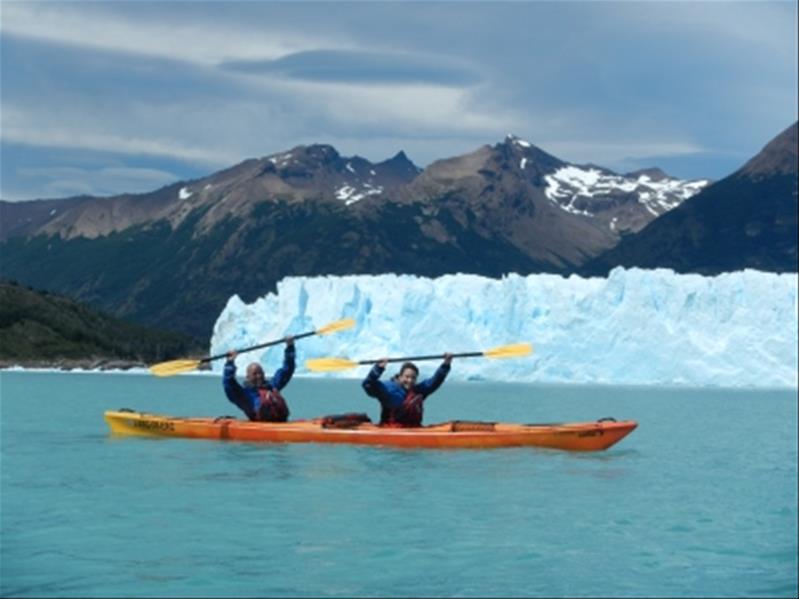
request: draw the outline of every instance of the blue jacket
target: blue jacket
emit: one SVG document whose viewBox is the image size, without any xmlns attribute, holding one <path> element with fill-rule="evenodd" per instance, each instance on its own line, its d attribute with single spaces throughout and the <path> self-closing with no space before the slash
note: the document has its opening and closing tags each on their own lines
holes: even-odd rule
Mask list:
<svg viewBox="0 0 799 599">
<path fill-rule="evenodd" d="M 261 394 L 259 389 L 248 384 L 240 385 L 236 378 L 236 366 L 234 361 L 226 361 L 223 373 L 223 385 L 227 398 L 244 412 L 250 420 L 259 420 L 258 411 L 261 401 Z M 278 391 L 286 386 L 292 378 L 295 367 L 295 347 L 286 345 L 283 365 L 274 374 L 271 381 L 266 381 L 265 390 L 277 389 Z"/>
<path fill-rule="evenodd" d="M 381 416 L 380 423 L 385 424 L 402 418 L 398 416 L 401 411 L 404 403 L 409 396 L 421 396 L 421 400 L 416 408 L 419 412 L 418 419 L 421 424 L 421 404 L 425 398 L 435 392 L 444 381 L 451 368 L 450 364 L 441 364 L 432 377 L 414 385 L 410 390 L 406 390 L 393 378 L 386 382 L 378 380 L 385 370 L 376 363 L 363 381 L 362 386 L 367 394 L 378 399 L 381 405 Z"/>
</svg>

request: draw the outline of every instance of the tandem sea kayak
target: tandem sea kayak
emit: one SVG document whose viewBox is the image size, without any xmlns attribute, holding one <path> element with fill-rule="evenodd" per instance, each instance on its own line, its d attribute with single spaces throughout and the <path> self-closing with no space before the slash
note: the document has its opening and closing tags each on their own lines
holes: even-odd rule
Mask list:
<svg viewBox="0 0 799 599">
<path fill-rule="evenodd" d="M 104 416 L 113 434 L 164 437 L 285 443 L 294 442 L 339 443 L 389 446 L 411 448 L 492 448 L 527 446 L 576 451 L 592 451 L 605 450 L 620 441 L 637 427 L 637 422 L 605 418 L 592 422 L 548 424 L 508 424 L 489 422 L 453 421 L 413 428 L 393 428 L 381 427 L 369 422 L 331 422 L 330 417 L 279 423 L 251 422 L 230 417 L 210 418 L 186 418 L 144 413 L 124 409 L 117 411 L 106 411 Z"/>
</svg>

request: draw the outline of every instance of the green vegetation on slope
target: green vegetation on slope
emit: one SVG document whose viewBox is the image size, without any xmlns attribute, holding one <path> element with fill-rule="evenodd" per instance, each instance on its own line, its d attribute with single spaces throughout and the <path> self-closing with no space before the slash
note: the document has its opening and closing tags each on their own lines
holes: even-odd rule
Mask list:
<svg viewBox="0 0 799 599">
<path fill-rule="evenodd" d="M 113 361 L 135 362 L 147 364 L 171 358 L 203 353 L 198 341 L 183 335 L 164 332 L 125 322 L 91 309 L 68 298 L 43 291 L 37 291 L 12 282 L 0 282 L 0 361 L 10 364 L 15 363 L 26 365 L 63 360 L 69 361 L 86 360 L 94 362 Z"/>
</svg>

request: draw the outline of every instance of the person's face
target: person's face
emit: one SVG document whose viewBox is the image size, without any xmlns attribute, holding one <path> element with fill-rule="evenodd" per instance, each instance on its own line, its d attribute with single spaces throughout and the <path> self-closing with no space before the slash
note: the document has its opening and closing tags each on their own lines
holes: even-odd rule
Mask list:
<svg viewBox="0 0 799 599">
<path fill-rule="evenodd" d="M 401 386 L 406 389 L 410 389 L 416 382 L 418 375 L 416 371 L 410 368 L 406 368 L 400 372 L 398 380 Z"/>
<path fill-rule="evenodd" d="M 251 385 L 256 386 L 262 386 L 265 381 L 264 372 L 262 368 L 259 364 L 255 363 L 251 363 L 247 368 L 246 375 L 247 380 Z"/>
</svg>

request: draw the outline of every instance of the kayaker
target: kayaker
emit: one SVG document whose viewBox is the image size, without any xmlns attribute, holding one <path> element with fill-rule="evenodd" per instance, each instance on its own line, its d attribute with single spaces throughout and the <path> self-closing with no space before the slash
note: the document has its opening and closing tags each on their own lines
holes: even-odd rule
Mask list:
<svg viewBox="0 0 799 599">
<path fill-rule="evenodd" d="M 444 360 L 432 377 L 417 384 L 419 370 L 413 362 L 403 363 L 398 373 L 386 383 L 379 380 L 388 363 L 388 359 L 383 359 L 374 365 L 362 384 L 367 395 L 377 398 L 381 405 L 380 425 L 392 427 L 418 427 L 422 425 L 423 413 L 423 404 L 426 398 L 437 390 L 444 381 L 451 368 L 452 354 L 444 353 Z"/>
<path fill-rule="evenodd" d="M 289 410 L 285 399 L 280 392 L 291 380 L 295 367 L 295 353 L 294 340 L 292 336 L 286 336 L 285 341 L 286 345 L 283 364 L 274 374 L 270 381 L 266 381 L 263 369 L 259 363 L 255 362 L 250 363 L 247 367 L 245 385 L 240 385 L 236 378 L 236 370 L 235 359 L 237 355 L 236 351 L 229 351 L 223 373 L 223 385 L 227 398 L 244 412 L 250 421 L 284 422 L 288 420 Z"/>
</svg>

